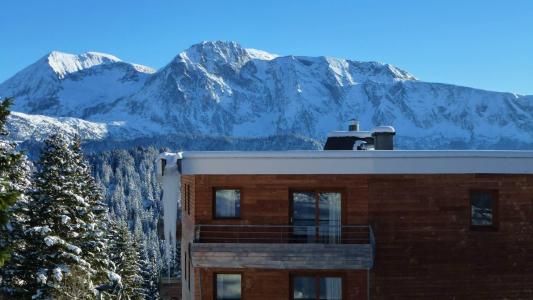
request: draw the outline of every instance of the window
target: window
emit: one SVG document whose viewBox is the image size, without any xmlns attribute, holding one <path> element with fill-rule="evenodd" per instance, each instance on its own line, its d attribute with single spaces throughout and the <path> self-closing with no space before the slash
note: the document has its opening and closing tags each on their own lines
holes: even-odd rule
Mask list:
<svg viewBox="0 0 533 300">
<path fill-rule="evenodd" d="M 191 199 L 190 186 L 188 183 L 186 187 L 188 206 L 188 213 L 190 216 L 191 208 Z"/>
<path fill-rule="evenodd" d="M 189 263 L 187 266 L 188 268 L 188 272 L 190 279 L 192 275 L 191 274 L 192 257 L 191 256 L 191 243 L 189 243 L 188 246 Z M 188 289 L 190 292 L 191 284 L 191 280 L 189 280 L 188 283 Z"/>
<path fill-rule="evenodd" d="M 241 286 L 241 274 L 215 274 L 215 300 L 232 300 L 241 299 L 241 295 L 242 291 Z"/>
<path fill-rule="evenodd" d="M 292 192 L 292 223 L 294 227 L 295 242 L 307 242 L 312 243 L 318 241 L 322 243 L 341 243 L 341 217 L 342 213 L 341 204 L 341 193 L 337 192 L 324 192 L 305 191 L 301 192 Z"/>
<path fill-rule="evenodd" d="M 187 193 L 187 184 L 184 184 L 183 187 L 183 192 L 184 198 L 183 196 L 184 202 L 184 204 L 185 212 L 189 211 L 188 210 L 188 206 Z"/>
<path fill-rule="evenodd" d="M 236 189 L 215 189 L 215 218 L 240 218 L 240 190 Z"/>
<path fill-rule="evenodd" d="M 188 215 L 190 215 L 191 206 L 190 199 L 190 185 L 188 184 L 184 184 L 183 187 L 183 199 L 184 201 L 183 206 Z"/>
<path fill-rule="evenodd" d="M 342 277 L 324 276 L 321 277 L 317 276 L 294 276 L 292 283 L 292 295 L 294 300 L 342 300 Z"/>
<path fill-rule="evenodd" d="M 471 224 L 472 229 L 492 229 L 496 228 L 496 203 L 498 194 L 497 191 L 481 191 L 471 191 L 470 196 Z"/>
<path fill-rule="evenodd" d="M 187 265 L 188 267 L 187 260 L 187 252 L 185 252 L 184 255 L 185 260 L 184 269 L 184 277 L 186 281 L 187 279 Z"/>
<path fill-rule="evenodd" d="M 182 205 L 185 212 L 187 212 L 187 202 L 186 185 L 188 184 L 183 184 L 182 187 L 182 197 L 183 195 L 182 200 L 183 198 L 182 202 Z"/>
<path fill-rule="evenodd" d="M 316 299 L 317 294 L 316 277 L 309 277 L 297 276 L 299 277 L 294 277 L 293 282 L 293 299 Z"/>
<path fill-rule="evenodd" d="M 191 205 L 190 197 L 191 199 L 190 192 L 190 186 L 189 184 L 185 184 L 184 186 L 185 202 L 185 208 L 188 215 L 190 215 Z"/>
<path fill-rule="evenodd" d="M 167 160 L 165 159 L 161 159 L 161 176 L 165 176 L 165 170 L 167 162 Z"/>
</svg>

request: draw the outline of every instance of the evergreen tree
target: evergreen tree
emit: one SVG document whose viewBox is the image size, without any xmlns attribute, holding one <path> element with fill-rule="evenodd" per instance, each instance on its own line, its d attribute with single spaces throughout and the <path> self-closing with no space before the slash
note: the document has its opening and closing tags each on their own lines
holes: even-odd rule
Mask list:
<svg viewBox="0 0 533 300">
<path fill-rule="evenodd" d="M 78 182 L 76 193 L 89 205 L 89 208 L 82 217 L 84 224 L 84 235 L 80 237 L 78 242 L 82 252 L 82 257 L 89 263 L 95 272 L 92 278 L 93 283 L 98 286 L 109 284 L 110 261 L 107 255 L 107 239 L 105 235 L 107 224 L 107 206 L 102 201 L 102 196 L 101 191 L 92 175 L 89 167 L 83 156 L 80 139 L 76 137 L 71 147 L 74 162 L 77 168 L 72 177 L 74 181 Z"/>
<path fill-rule="evenodd" d="M 113 294 L 119 299 L 144 299 L 143 283 L 143 279 L 140 274 L 141 274 L 140 258 L 138 250 L 138 246 L 133 236 L 130 232 L 126 223 L 121 221 L 117 222 L 111 222 L 108 232 L 110 242 L 109 247 L 110 258 L 114 266 L 114 272 L 120 276 L 120 285 L 118 285 Z"/>
<path fill-rule="evenodd" d="M 14 245 L 10 242 L 11 238 L 12 225 L 8 222 L 10 217 L 14 217 L 12 207 L 17 200 L 23 200 L 25 196 L 23 193 L 29 185 L 28 177 L 29 171 L 29 164 L 23 155 L 15 151 L 15 145 L 4 140 L 0 140 L 0 267 L 2 267 L 6 261 L 10 257 L 10 253 L 13 249 Z M 8 135 L 6 124 L 7 118 L 10 112 L 9 108 L 12 103 L 12 99 L 5 99 L 0 104 L 0 137 Z"/>
<path fill-rule="evenodd" d="M 148 250 L 145 244 L 142 240 L 138 240 L 138 249 L 140 260 L 140 274 L 143 280 L 142 287 L 142 292 L 145 300 L 152 300 L 159 299 L 159 276 L 154 258 L 149 256 Z"/>
<path fill-rule="evenodd" d="M 76 270 L 76 276 L 86 277 L 90 278 L 95 272 L 86 259 L 80 244 L 86 242 L 90 226 L 94 222 L 91 218 L 91 204 L 84 196 L 82 189 L 84 183 L 80 181 L 80 175 L 83 171 L 83 166 L 79 166 L 79 159 L 73 149 L 72 143 L 64 135 L 53 135 L 46 140 L 40 161 L 40 169 L 35 179 L 35 190 L 32 196 L 30 220 L 30 228 L 33 238 L 29 241 L 25 257 L 32 257 L 25 262 L 34 268 L 28 275 L 36 278 L 26 278 L 29 289 L 35 298 L 55 298 L 68 297 L 65 287 L 65 279 L 69 276 L 74 276 L 72 271 Z M 90 298 L 94 290 L 92 281 L 88 280 L 80 288 Z"/>
<path fill-rule="evenodd" d="M 3 289 L 10 295 L 33 296 L 39 298 L 70 298 L 78 292 L 86 298 L 94 297 L 94 285 L 106 285 L 109 281 L 109 261 L 107 257 L 105 232 L 106 208 L 102 202 L 100 192 L 82 155 L 79 138 L 71 142 L 62 135 L 55 135 L 46 140 L 40 163 L 41 169 L 36 177 L 36 188 L 32 195 L 32 201 L 23 202 L 14 209 L 18 221 L 13 226 L 18 247 L 13 263 L 6 267 L 6 278 Z"/>
<path fill-rule="evenodd" d="M 16 272 L 22 258 L 19 251 L 24 248 L 23 238 L 25 234 L 27 219 L 27 206 L 28 200 L 27 193 L 30 187 L 30 164 L 25 156 L 15 151 L 15 145 L 0 139 L 0 299 L 2 294 L 7 295 L 9 297 L 17 291 L 18 287 L 15 283 L 22 282 L 17 278 L 22 272 Z M 12 102 L 9 98 L 0 103 L 0 135 L 5 137 L 8 133 L 6 129 L 6 122 L 9 111 L 8 109 Z"/>
</svg>

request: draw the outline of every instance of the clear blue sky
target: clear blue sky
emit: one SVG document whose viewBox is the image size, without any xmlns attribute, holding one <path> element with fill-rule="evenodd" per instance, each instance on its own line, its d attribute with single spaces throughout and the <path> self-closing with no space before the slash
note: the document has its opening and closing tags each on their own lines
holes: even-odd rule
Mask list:
<svg viewBox="0 0 533 300">
<path fill-rule="evenodd" d="M 322 55 L 362 60 L 380 61 L 393 64 L 410 72 L 422 80 L 457 84 L 499 91 L 508 91 L 523 94 L 533 94 L 533 0 L 498 1 L 484 0 L 435 0 L 345 1 L 325 0 L 321 1 L 303 0 L 234 1 L 230 0 L 196 1 L 95 0 L 41 1 L 13 0 L 0 2 L 0 82 L 52 50 L 76 53 L 95 51 L 111 53 L 125 60 L 159 68 L 171 60 L 177 53 L 202 40 L 234 40 L 246 47 L 257 48 L 284 55 L 288 54 L 316 56 Z"/>
</svg>

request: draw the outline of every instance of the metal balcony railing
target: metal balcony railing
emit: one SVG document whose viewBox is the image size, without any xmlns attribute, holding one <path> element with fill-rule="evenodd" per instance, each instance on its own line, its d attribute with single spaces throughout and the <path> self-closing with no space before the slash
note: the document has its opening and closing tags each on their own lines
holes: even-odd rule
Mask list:
<svg viewBox="0 0 533 300">
<path fill-rule="evenodd" d="M 370 225 L 330 225 L 310 226 L 288 225 L 195 225 L 195 243 L 309 243 L 332 244 L 371 244 L 373 249 L 375 243 L 373 231 Z"/>
</svg>

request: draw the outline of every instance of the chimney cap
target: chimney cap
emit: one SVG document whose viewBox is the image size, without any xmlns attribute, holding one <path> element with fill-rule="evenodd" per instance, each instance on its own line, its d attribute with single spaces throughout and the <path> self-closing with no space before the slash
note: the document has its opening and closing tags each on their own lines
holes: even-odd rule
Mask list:
<svg viewBox="0 0 533 300">
<path fill-rule="evenodd" d="M 382 133 L 395 134 L 395 128 L 391 126 L 377 126 L 372 130 L 372 134 L 377 133 Z"/>
</svg>

